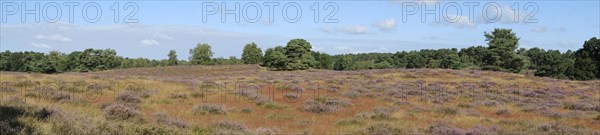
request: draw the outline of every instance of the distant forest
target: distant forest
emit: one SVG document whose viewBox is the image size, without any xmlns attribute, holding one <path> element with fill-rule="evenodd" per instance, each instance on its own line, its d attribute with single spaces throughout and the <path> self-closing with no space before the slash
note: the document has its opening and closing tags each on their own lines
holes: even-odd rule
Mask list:
<svg viewBox="0 0 600 135">
<path fill-rule="evenodd" d="M 484 32 L 485 41 L 488 41 L 487 46 L 475 46 L 459 49 L 454 48 L 448 49 L 425 49 L 417 51 L 401 51 L 394 53 L 369 53 L 330 55 L 325 53 L 312 51 L 311 43 L 303 39 L 291 39 L 286 46 L 279 46 L 267 49 L 263 52 L 254 42 L 245 45 L 241 59 L 233 56 L 228 58 L 213 58 L 213 53 L 209 44 L 202 43 L 189 50 L 190 56 L 187 61 L 179 59 L 176 51 L 170 50 L 167 55 L 168 59 L 158 60 L 152 60 L 144 58 L 125 58 L 117 55 L 116 51 L 111 49 L 88 49 L 81 51 L 75 51 L 68 54 L 52 51 L 47 54 L 33 51 L 17 52 L 6 51 L 0 53 L 0 71 L 9 71 L 45 73 L 80 72 L 88 72 L 115 69 L 185 65 L 224 65 L 247 64 L 258 64 L 271 70 L 284 71 L 313 69 L 346 70 L 383 69 L 394 68 L 431 68 L 488 70 L 527 74 L 532 73 L 537 76 L 577 80 L 591 80 L 600 78 L 600 39 L 594 37 L 586 41 L 581 48 L 575 51 L 569 50 L 563 53 L 557 50 L 546 50 L 538 48 L 518 48 L 520 38 L 510 29 L 497 29 L 491 32 Z"/>
</svg>

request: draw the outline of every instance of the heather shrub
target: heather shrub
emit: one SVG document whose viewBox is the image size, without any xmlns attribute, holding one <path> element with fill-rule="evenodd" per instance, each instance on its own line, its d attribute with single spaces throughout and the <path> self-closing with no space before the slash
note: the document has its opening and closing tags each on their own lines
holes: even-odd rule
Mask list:
<svg viewBox="0 0 600 135">
<path fill-rule="evenodd" d="M 392 125 L 385 123 L 377 123 L 379 124 L 374 124 L 367 127 L 363 129 L 356 133 L 354 134 L 367 135 L 392 135 L 407 134 L 406 132 L 399 128 L 395 127 Z"/>
<path fill-rule="evenodd" d="M 458 109 L 451 107 L 441 107 L 437 109 L 436 112 L 443 114 L 450 115 L 454 115 L 458 114 Z"/>
<path fill-rule="evenodd" d="M 140 103 L 142 99 L 141 95 L 136 92 L 126 90 L 128 91 L 124 91 L 115 97 L 117 102 L 128 103 Z"/>
<path fill-rule="evenodd" d="M 203 104 L 201 105 L 197 105 L 195 106 L 191 109 L 193 113 L 197 114 L 201 114 L 204 115 L 209 114 L 222 115 L 227 113 L 227 110 L 225 106 L 214 104 Z"/>
<path fill-rule="evenodd" d="M 85 90 L 91 92 L 100 92 L 104 89 L 108 89 L 111 87 L 107 85 L 96 84 L 98 83 L 93 83 L 91 84 L 86 86 Z"/>
<path fill-rule="evenodd" d="M 218 122 L 213 122 L 209 127 L 213 132 L 215 134 L 221 134 L 225 135 L 225 134 L 229 135 L 248 134 L 249 130 L 245 125 L 245 124 L 237 122 L 229 121 L 216 121 Z"/>
<path fill-rule="evenodd" d="M 256 135 L 275 135 L 279 134 L 280 130 L 275 128 L 268 128 L 260 127 L 256 129 L 255 128 L 254 133 Z"/>
<path fill-rule="evenodd" d="M 359 119 L 343 119 L 336 122 L 337 127 L 338 126 L 361 126 L 365 124 L 365 122 Z"/>
<path fill-rule="evenodd" d="M 173 99 L 187 99 L 188 98 L 187 94 L 181 93 L 172 93 L 169 97 Z"/>
<path fill-rule="evenodd" d="M 293 85 L 295 86 L 291 86 L 291 90 L 293 90 L 295 92 L 303 92 L 304 90 L 304 88 L 299 85 Z"/>
<path fill-rule="evenodd" d="M 63 103 L 75 103 L 84 104 L 88 103 L 87 100 L 86 100 L 79 96 L 65 91 L 58 91 L 53 89 L 49 87 L 36 87 L 35 90 L 36 94 L 32 95 L 32 97 L 39 97 L 51 100 L 56 102 Z"/>
<path fill-rule="evenodd" d="M 167 126 L 171 126 L 181 128 L 185 128 L 187 127 L 187 123 L 183 120 L 181 119 L 177 119 L 169 118 L 167 113 L 165 112 L 157 112 L 152 115 L 156 118 L 156 122 L 160 124 L 166 125 Z"/>
<path fill-rule="evenodd" d="M 351 105 L 352 104 L 347 101 L 342 99 L 334 98 L 319 97 L 319 98 L 314 99 L 306 101 L 301 107 L 301 110 L 308 112 L 319 113 L 328 113 L 336 111 L 344 107 Z"/>
<path fill-rule="evenodd" d="M 141 112 L 138 110 L 129 106 L 122 104 L 118 103 L 114 103 L 114 104 L 109 105 L 104 108 L 104 117 L 109 120 L 125 120 L 138 117 L 141 116 Z"/>
<path fill-rule="evenodd" d="M 539 114 L 543 116 L 549 117 L 551 118 L 558 119 L 563 117 L 564 116 L 560 114 L 560 113 L 552 111 L 553 110 L 547 109 L 542 109 L 544 110 L 539 110 L 538 113 Z"/>
<path fill-rule="evenodd" d="M 243 113 L 249 114 L 254 112 L 253 111 L 253 110 L 249 108 L 245 108 L 240 111 Z"/>
<path fill-rule="evenodd" d="M 477 126 L 473 128 L 466 132 L 466 135 L 491 135 L 498 134 L 499 129 L 496 127 L 489 127 Z"/>
<path fill-rule="evenodd" d="M 33 111 L 34 108 L 30 108 L 23 106 L 16 106 L 0 104 L 0 134 L 38 134 L 39 129 L 36 128 L 39 127 L 28 122 L 20 121 L 16 118 L 27 116 L 29 115 L 25 112 Z"/>
<path fill-rule="evenodd" d="M 287 106 L 283 104 L 281 104 L 274 102 L 265 102 L 257 105 L 259 106 L 266 109 L 283 109 L 287 108 Z"/>
<path fill-rule="evenodd" d="M 349 98 L 353 98 L 352 99 L 360 97 L 360 95 L 361 93 L 354 91 L 347 91 L 342 94 L 342 95 Z"/>
<path fill-rule="evenodd" d="M 477 110 L 473 109 L 469 109 L 465 111 L 465 115 L 470 116 L 474 116 L 475 117 L 480 116 L 480 114 Z"/>
<path fill-rule="evenodd" d="M 450 126 L 446 123 L 435 123 L 429 127 L 429 134 L 432 135 L 465 135 L 466 133 L 464 130 L 459 128 L 455 128 Z"/>
<path fill-rule="evenodd" d="M 573 103 L 571 102 L 566 102 L 565 104 L 564 102 L 565 109 L 574 110 L 588 111 L 592 111 L 597 110 L 597 107 L 594 105 L 589 103 L 583 102 L 577 102 Z"/>
<path fill-rule="evenodd" d="M 286 93 L 283 95 L 284 97 L 285 98 L 292 100 L 300 98 L 300 95 L 296 93 Z"/>
<path fill-rule="evenodd" d="M 192 92 L 190 96 L 194 98 L 200 98 L 205 96 L 205 94 L 201 92 L 195 91 L 193 92 Z"/>
<path fill-rule="evenodd" d="M 576 134 L 583 134 L 584 131 L 563 125 L 559 123 L 555 123 L 551 124 L 546 124 L 540 125 L 537 129 L 538 133 L 543 134 L 557 135 Z"/>
<path fill-rule="evenodd" d="M 495 114 L 498 115 L 509 115 L 510 113 L 511 112 L 507 109 L 500 109 L 496 111 Z"/>
<path fill-rule="evenodd" d="M 323 103 L 318 101 L 310 100 L 311 101 L 306 101 L 301 108 L 303 111 L 317 113 L 328 113 L 333 112 L 338 109 L 337 108 L 328 106 L 327 105 Z"/>
<path fill-rule="evenodd" d="M 462 103 L 459 103 L 457 106 L 461 108 L 472 108 L 473 106 L 474 105 Z"/>
<path fill-rule="evenodd" d="M 338 92 L 340 88 L 339 86 L 331 85 L 332 86 L 327 86 L 327 91 L 332 92 L 330 93 Z"/>
<path fill-rule="evenodd" d="M 408 98 L 408 95 L 403 93 L 400 91 L 396 89 L 389 89 L 388 91 L 387 89 L 385 93 L 387 93 L 385 94 L 391 97 L 398 98 Z"/>
<path fill-rule="evenodd" d="M 383 107 L 375 107 L 372 112 L 365 112 L 357 114 L 356 117 L 364 118 L 368 118 L 376 120 L 385 120 L 396 119 L 392 117 L 392 115 L 393 113 L 398 111 L 400 109 L 395 108 Z"/>
<path fill-rule="evenodd" d="M 7 86 L 2 85 L 1 87 L 0 85 L 0 92 L 14 92 L 17 90 L 13 87 Z"/>
</svg>

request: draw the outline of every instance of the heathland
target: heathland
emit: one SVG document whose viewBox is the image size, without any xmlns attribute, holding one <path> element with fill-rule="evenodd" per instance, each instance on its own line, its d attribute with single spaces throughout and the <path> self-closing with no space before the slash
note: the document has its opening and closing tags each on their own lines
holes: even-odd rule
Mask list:
<svg viewBox="0 0 600 135">
<path fill-rule="evenodd" d="M 474 135 L 505 134 L 600 134 L 600 81 L 574 81 L 503 72 L 472 70 L 432 69 L 391 69 L 339 71 L 312 69 L 297 71 L 273 71 L 257 65 L 215 65 L 211 66 L 178 66 L 120 69 L 84 73 L 70 72 L 58 74 L 46 74 L 11 72 L 1 72 L 0 81 L 0 134 L 470 134 Z"/>
</svg>

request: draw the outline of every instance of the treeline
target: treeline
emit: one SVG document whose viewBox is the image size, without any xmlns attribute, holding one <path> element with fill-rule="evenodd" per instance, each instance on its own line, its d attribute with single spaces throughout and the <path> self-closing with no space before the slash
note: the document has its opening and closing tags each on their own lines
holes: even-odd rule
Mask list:
<svg viewBox="0 0 600 135">
<path fill-rule="evenodd" d="M 143 58 L 125 58 L 118 56 L 114 50 L 110 49 L 99 50 L 95 49 L 87 49 L 83 51 L 76 51 L 68 54 L 52 51 L 47 54 L 34 52 L 14 52 L 6 51 L 0 53 L 0 70 L 8 71 L 50 73 L 73 72 L 83 72 L 142 67 L 149 67 L 183 65 L 224 65 L 247 64 L 259 64 L 272 70 L 303 70 L 311 68 L 320 69 L 343 70 L 382 69 L 393 68 L 434 68 L 457 69 L 475 69 L 522 73 L 532 72 L 537 76 L 551 77 L 563 79 L 588 80 L 600 78 L 600 40 L 595 37 L 585 42 L 582 48 L 574 52 L 570 50 L 563 53 L 557 50 L 546 50 L 538 48 L 527 49 L 523 48 L 518 49 L 520 39 L 509 29 L 496 29 L 489 33 L 485 32 L 484 36 L 489 46 L 476 46 L 460 49 L 453 48 L 449 49 L 425 49 L 417 51 L 404 51 L 393 53 L 370 53 L 331 55 L 325 53 L 312 51 L 312 45 L 304 39 L 291 39 L 286 46 L 279 46 L 267 49 L 263 52 L 255 43 L 249 43 L 244 47 L 241 60 L 233 56 L 226 58 L 213 58 L 211 46 L 205 43 L 199 44 L 189 51 L 190 56 L 187 61 L 178 59 L 176 51 L 170 50 L 167 55 L 168 59 L 160 60 L 151 60 Z"/>
</svg>

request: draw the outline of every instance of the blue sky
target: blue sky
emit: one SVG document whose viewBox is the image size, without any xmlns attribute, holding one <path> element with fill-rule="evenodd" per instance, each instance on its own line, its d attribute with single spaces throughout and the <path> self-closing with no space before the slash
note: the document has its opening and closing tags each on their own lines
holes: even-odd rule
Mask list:
<svg viewBox="0 0 600 135">
<path fill-rule="evenodd" d="M 177 51 L 180 59 L 187 59 L 190 49 L 198 43 L 207 43 L 211 45 L 216 57 L 240 56 L 244 45 L 251 42 L 257 43 L 263 50 L 279 45 L 285 45 L 291 38 L 306 38 L 313 46 L 313 50 L 335 54 L 373 52 L 393 52 L 405 50 L 448 48 L 462 48 L 475 45 L 486 45 L 483 35 L 484 31 L 491 31 L 495 28 L 512 28 L 521 39 L 519 46 L 525 48 L 538 47 L 563 51 L 580 49 L 584 41 L 592 37 L 600 37 L 600 2 L 596 0 L 564 1 L 443 1 L 428 0 L 408 1 L 365 1 L 361 0 L 343 1 L 228 1 L 153 1 L 50 1 L 2 1 L 0 8 L 1 13 L 0 50 L 47 52 L 53 50 L 67 53 L 88 48 L 104 49 L 109 48 L 115 49 L 121 56 L 137 58 L 166 59 L 168 51 L 172 49 Z M 224 5 L 228 10 L 234 9 L 237 2 L 240 6 L 236 15 L 240 16 L 240 21 L 236 22 L 233 14 L 226 14 L 225 22 L 221 22 Z M 132 17 L 137 23 L 128 23 L 122 22 L 135 8 L 139 9 Z M 36 15 L 20 12 L 22 8 L 38 13 L 40 23 L 33 20 Z M 269 21 L 269 5 L 273 5 L 273 22 Z M 69 16 L 69 7 L 64 5 L 74 5 L 73 16 Z M 101 9 L 101 15 L 98 20 L 94 20 L 97 13 L 95 9 Z M 314 9 L 318 9 L 318 23 L 314 19 L 316 14 Z M 322 21 L 330 14 L 329 23 Z M 115 9 L 119 9 L 119 17 L 115 15 Z M 299 6 L 302 12 L 297 12 L 295 6 Z M 423 18 L 422 14 L 433 12 L 437 15 L 426 14 Z M 295 15 L 302 13 L 295 21 Z M 35 3 L 39 3 L 39 8 L 35 8 Z M 262 12 L 257 13 L 257 5 Z M 215 4 L 219 9 L 213 10 Z M 115 17 L 120 21 L 115 23 Z M 205 14 L 207 19 L 202 21 Z M 73 23 L 68 19 L 72 17 Z M 260 18 L 254 19 L 259 14 Z"/>
</svg>

